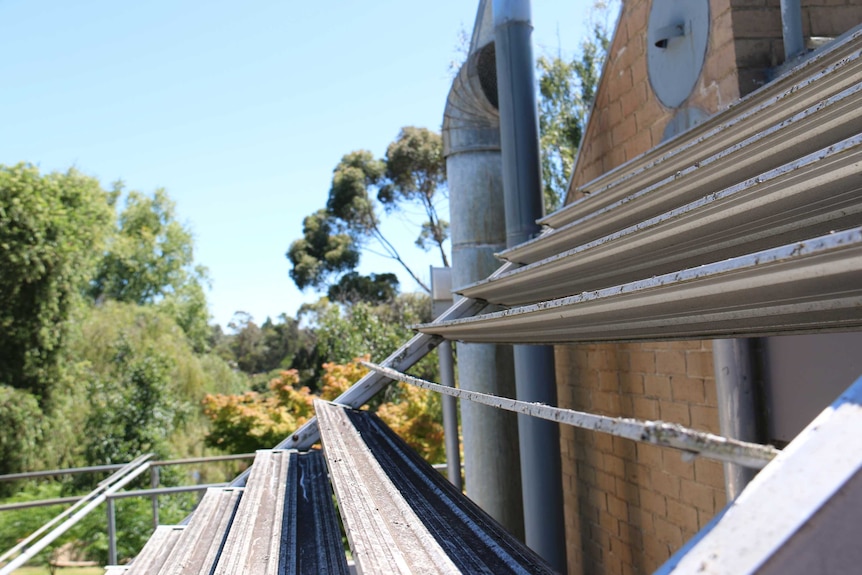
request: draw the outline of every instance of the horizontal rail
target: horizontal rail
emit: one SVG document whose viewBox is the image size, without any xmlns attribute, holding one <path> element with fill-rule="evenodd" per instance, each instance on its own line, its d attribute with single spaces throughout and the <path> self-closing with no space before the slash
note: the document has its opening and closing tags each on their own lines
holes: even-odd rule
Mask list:
<svg viewBox="0 0 862 575">
<path fill-rule="evenodd" d="M 51 470 L 34 471 L 0 475 L 0 482 L 15 481 L 23 479 L 29 479 L 50 476 L 67 475 L 108 471 L 115 471 L 124 467 L 128 463 L 114 464 Z"/>
<path fill-rule="evenodd" d="M 16 481 L 23 479 L 30 479 L 50 476 L 67 475 L 108 471 L 115 471 L 123 468 L 127 463 L 111 464 L 73 468 L 34 471 L 0 475 L 0 482 Z M 197 457 L 171 460 L 152 461 L 149 467 L 158 467 L 189 464 L 247 459 L 254 459 L 255 453 L 235 454 Z"/>
<path fill-rule="evenodd" d="M 162 495 L 188 492 L 203 491 L 209 488 L 214 488 L 227 486 L 227 483 L 214 483 L 210 484 L 205 484 L 169 487 L 127 491 L 119 492 L 108 495 L 106 499 L 117 499 L 135 497 L 147 497 L 155 495 Z M 70 496 L 50 499 L 26 501 L 4 504 L 0 505 L 0 512 L 6 511 L 73 503 L 82 500 L 86 496 Z"/>
<path fill-rule="evenodd" d="M 394 380 L 401 381 L 433 391 L 489 406 L 585 429 L 607 433 L 614 436 L 680 450 L 703 457 L 759 469 L 765 467 L 780 451 L 771 446 L 741 441 L 687 428 L 678 424 L 659 421 L 644 421 L 628 418 L 604 416 L 535 403 L 530 403 L 437 384 L 368 362 L 361 362 L 365 366 Z"/>
</svg>

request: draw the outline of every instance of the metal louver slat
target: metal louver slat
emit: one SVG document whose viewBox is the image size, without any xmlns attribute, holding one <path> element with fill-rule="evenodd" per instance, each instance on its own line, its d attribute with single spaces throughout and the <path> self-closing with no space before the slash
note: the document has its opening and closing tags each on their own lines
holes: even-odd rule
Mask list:
<svg viewBox="0 0 862 575">
<path fill-rule="evenodd" d="M 767 129 L 778 121 L 789 117 L 857 83 L 862 75 L 862 27 L 858 27 L 821 53 L 802 63 L 780 78 L 753 92 L 724 111 L 708 119 L 700 125 L 597 178 L 579 189 L 589 195 L 543 218 L 540 223 L 555 228 L 560 227 L 628 195 L 641 188 L 663 179 L 699 161 Z"/>
<path fill-rule="evenodd" d="M 466 319 L 418 326 L 419 331 L 470 342 L 515 343 L 556 343 L 676 339 L 830 331 L 862 327 L 862 227 L 712 264 L 600 290 Z"/>
<path fill-rule="evenodd" d="M 522 244 L 500 254 L 502 258 L 521 263 L 531 263 L 655 216 L 791 161 L 857 134 L 862 126 L 862 82 L 857 84 L 735 144 L 625 196 L 621 196 L 622 188 L 610 189 L 603 200 L 614 199 L 611 203 L 586 202 L 578 205 L 595 211 L 577 210 L 578 218 L 540 238 Z"/>
<path fill-rule="evenodd" d="M 508 306 L 538 302 L 635 281 L 642 278 L 706 264 L 849 228 L 862 223 L 862 133 L 825 149 L 646 221 L 548 258 L 458 290 L 465 296 Z"/>
</svg>

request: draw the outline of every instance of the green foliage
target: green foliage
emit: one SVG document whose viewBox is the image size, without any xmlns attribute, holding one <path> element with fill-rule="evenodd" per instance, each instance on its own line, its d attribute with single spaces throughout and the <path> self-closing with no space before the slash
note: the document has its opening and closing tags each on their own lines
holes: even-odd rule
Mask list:
<svg viewBox="0 0 862 575">
<path fill-rule="evenodd" d="M 395 245 L 386 238 L 380 227 L 382 212 L 391 213 L 413 204 L 419 204 L 428 220 L 420 224 L 417 244 L 424 249 L 439 248 L 443 264 L 449 266 L 444 243 L 448 238 L 448 223 L 438 216 L 436 202 L 445 192 L 446 175 L 440 134 L 423 128 L 405 127 L 388 147 L 385 159 L 377 160 L 370 151 L 360 150 L 345 154 L 334 170 L 326 207 L 305 218 L 303 225 L 303 237 L 294 241 L 286 254 L 292 265 L 290 276 L 300 289 L 311 287 L 319 290 L 336 283 L 340 275 L 351 272 L 359 263 L 360 250 L 372 243 L 381 254 L 394 260 L 428 293 L 429 288 L 401 256 Z"/>
<path fill-rule="evenodd" d="M 64 174 L 54 173 L 43 175 L 32 165 L 20 164 L 10 167 L 0 165 L 0 307 L 0 384 L 30 391 L 43 406 L 50 400 L 53 386 L 60 376 L 59 360 L 67 327 L 66 321 L 90 275 L 110 225 L 110 213 L 106 194 L 95 180 L 72 170 Z"/>
<path fill-rule="evenodd" d="M 342 276 L 336 284 L 329 287 L 327 294 L 329 300 L 343 304 L 354 304 L 360 302 L 365 302 L 373 305 L 385 303 L 392 301 L 398 293 L 399 282 L 396 275 L 390 273 L 376 274 L 372 273 L 368 276 L 361 275 L 356 272 L 351 272 Z"/>
<path fill-rule="evenodd" d="M 160 457 L 168 455 L 168 438 L 181 421 L 185 411 L 181 401 L 172 393 L 169 375 L 174 367 L 166 356 L 155 352 L 138 355 L 127 341 L 121 340 L 114 345 L 113 369 L 109 379 L 94 379 L 88 390 L 90 409 L 86 423 L 87 435 L 83 438 L 85 460 L 90 465 L 126 462 L 139 454 L 151 452 Z"/>
<path fill-rule="evenodd" d="M 559 55 L 554 57 L 542 56 L 537 60 L 539 92 L 538 97 L 543 187 L 546 212 L 550 213 L 559 207 L 566 193 L 574 162 L 594 99 L 601 71 L 609 44 L 609 30 L 606 22 L 595 16 L 606 17 L 609 11 L 609 4 L 596 2 L 593 9 L 592 26 L 592 36 L 582 41 L 580 49 L 570 60 Z"/>
<path fill-rule="evenodd" d="M 36 397 L 29 392 L 0 384 L 0 435 L 0 475 L 17 472 L 22 469 L 31 468 L 38 462 L 38 446 L 41 440 L 43 425 L 43 415 Z M 10 491 L 13 486 L 8 483 L 0 483 L 0 496 Z"/>
<path fill-rule="evenodd" d="M 319 210 L 303 219 L 303 237 L 292 242 L 286 255 L 292 265 L 289 275 L 300 290 L 310 287 L 318 289 L 326 285 L 332 277 L 354 268 L 358 265 L 360 256 L 356 242 L 350 234 L 339 232 L 339 225 L 336 219 L 325 210 Z"/>
<path fill-rule="evenodd" d="M 421 225 L 420 234 L 415 243 L 427 251 L 433 248 L 439 249 L 444 267 L 449 265 L 444 243 L 448 238 L 448 222 L 441 218 L 437 211 L 435 200 L 446 191 L 446 167 L 443 151 L 442 139 L 440 134 L 424 128 L 406 127 L 401 130 L 396 140 L 388 146 L 386 154 L 386 173 L 387 183 L 380 188 L 378 198 L 389 211 L 396 208 L 403 202 L 420 204 L 427 218 Z"/>
</svg>

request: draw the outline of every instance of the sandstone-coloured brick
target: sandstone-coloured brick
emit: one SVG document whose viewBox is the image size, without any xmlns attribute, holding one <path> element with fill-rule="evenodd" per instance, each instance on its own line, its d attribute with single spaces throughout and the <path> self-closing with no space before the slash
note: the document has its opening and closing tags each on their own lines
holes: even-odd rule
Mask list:
<svg viewBox="0 0 862 575">
<path fill-rule="evenodd" d="M 637 462 L 636 453 L 636 448 L 637 444 L 635 441 L 620 437 L 613 437 L 613 453 L 625 459 L 633 462 Z"/>
<path fill-rule="evenodd" d="M 615 370 L 613 371 L 598 371 L 598 389 L 602 391 L 609 392 L 619 393 L 620 389 L 620 372 Z"/>
<path fill-rule="evenodd" d="M 605 453 L 603 456 L 603 470 L 615 477 L 625 477 L 625 473 L 626 461 L 615 455 Z"/>
<path fill-rule="evenodd" d="M 641 489 L 639 485 L 627 482 L 625 477 L 620 478 L 618 477 L 615 482 L 615 488 L 614 493 L 619 497 L 627 501 L 630 505 L 635 506 L 639 505 Z M 627 461 L 627 466 L 632 464 Z"/>
<path fill-rule="evenodd" d="M 660 469 L 652 468 L 650 476 L 650 486 L 658 493 L 673 498 L 679 499 L 680 493 L 680 478 L 674 475 L 669 474 Z"/>
<path fill-rule="evenodd" d="M 670 402 L 672 401 L 660 400 L 659 405 L 660 420 L 667 422 L 676 423 L 689 427 L 691 423 L 690 419 L 689 404 Z"/>
<path fill-rule="evenodd" d="M 672 396 L 674 401 L 699 405 L 703 405 L 706 400 L 704 379 L 698 379 L 691 377 L 682 377 L 674 376 L 671 378 Z"/>
<path fill-rule="evenodd" d="M 667 350 L 660 352 L 656 352 L 656 369 L 657 373 L 672 375 L 682 375 L 686 373 L 685 352 L 681 350 Z"/>
<path fill-rule="evenodd" d="M 686 352 L 686 373 L 689 377 L 704 378 L 714 378 L 714 373 L 713 356 L 711 352 L 703 351 L 690 351 Z"/>
<path fill-rule="evenodd" d="M 687 532 L 695 532 L 698 528 L 698 518 L 697 509 L 692 506 L 671 498 L 667 499 L 667 520 L 678 526 L 683 530 Z"/>
<path fill-rule="evenodd" d="M 724 478 L 723 467 L 721 463 L 713 460 L 709 460 L 702 458 L 695 459 L 695 478 L 697 482 L 704 484 L 723 491 L 724 487 Z"/>
<path fill-rule="evenodd" d="M 644 490 L 640 495 L 640 508 L 648 512 L 658 516 L 665 516 L 667 513 L 667 497 L 664 495 L 653 490 Z"/>
<path fill-rule="evenodd" d="M 649 468 L 660 468 L 662 464 L 663 455 L 662 454 L 663 448 L 653 445 L 645 443 L 637 443 L 637 461 Z"/>
<path fill-rule="evenodd" d="M 682 546 L 683 540 L 680 526 L 661 516 L 656 516 L 654 519 L 655 533 L 659 540 L 667 543 L 673 549 L 677 549 Z"/>
<path fill-rule="evenodd" d="M 628 522 L 628 505 L 626 501 L 617 497 L 609 494 L 607 500 L 609 514 L 622 522 Z"/>
<path fill-rule="evenodd" d="M 619 147 L 619 153 L 624 154 L 622 147 L 626 142 L 634 137 L 637 132 L 635 117 L 631 115 L 629 115 L 619 124 L 613 129 L 612 136 L 612 141 L 615 147 Z"/>
<path fill-rule="evenodd" d="M 591 395 L 592 399 L 592 409 L 597 413 L 613 416 L 618 416 L 620 412 L 620 398 L 619 393 L 602 391 L 593 391 Z"/>
<path fill-rule="evenodd" d="M 631 370 L 636 373 L 640 373 L 651 374 L 655 372 L 656 358 L 656 353 L 650 351 L 646 352 L 630 352 L 630 362 Z"/>
<path fill-rule="evenodd" d="M 692 461 L 684 461 L 681 452 L 677 450 L 665 449 L 662 453 L 662 468 L 667 472 L 677 476 L 677 477 L 692 480 L 694 479 L 694 466 Z"/>
<path fill-rule="evenodd" d="M 810 26 L 810 34 L 816 36 L 834 37 L 844 33 L 862 20 L 862 7 L 857 2 L 853 5 L 843 6 L 831 6 L 818 9 L 811 9 L 809 13 Z"/>
<path fill-rule="evenodd" d="M 644 377 L 644 395 L 649 398 L 668 400 L 672 399 L 672 388 L 670 378 L 664 375 L 646 374 Z"/>
<path fill-rule="evenodd" d="M 685 503 L 710 513 L 715 513 L 717 509 L 716 500 L 716 490 L 708 485 L 691 480 L 683 479 L 680 483 L 680 500 Z"/>
<path fill-rule="evenodd" d="M 736 38 L 761 38 L 780 37 L 781 33 L 781 16 L 779 10 L 767 8 L 759 9 L 743 9 L 735 10 L 733 14 L 733 25 Z"/>
<path fill-rule="evenodd" d="M 632 397 L 632 404 L 633 408 L 632 415 L 634 418 L 650 420 L 655 420 L 659 419 L 658 400 L 642 397 Z"/>
<path fill-rule="evenodd" d="M 701 405 L 692 405 L 689 409 L 691 417 L 691 424 L 693 428 L 711 433 L 720 434 L 718 415 L 718 411 L 716 407 Z"/>
</svg>

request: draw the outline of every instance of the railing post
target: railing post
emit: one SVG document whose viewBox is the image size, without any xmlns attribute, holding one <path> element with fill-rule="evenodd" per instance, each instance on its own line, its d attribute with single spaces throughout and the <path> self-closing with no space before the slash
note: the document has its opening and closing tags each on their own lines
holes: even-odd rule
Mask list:
<svg viewBox="0 0 862 575">
<path fill-rule="evenodd" d="M 107 519 L 107 531 L 109 547 L 108 548 L 108 565 L 117 565 L 116 523 L 115 510 L 115 504 L 113 498 L 109 497 L 106 499 Z"/>
<path fill-rule="evenodd" d="M 151 495 L 153 530 L 157 529 L 159 525 L 159 518 L 158 495 L 156 494 Z M 151 487 L 154 489 L 158 487 L 160 482 L 160 467 L 156 466 L 152 466 L 150 469 L 151 483 Z"/>
</svg>

